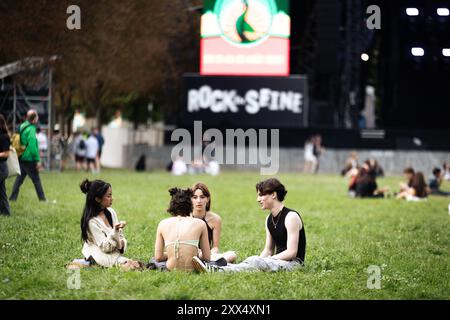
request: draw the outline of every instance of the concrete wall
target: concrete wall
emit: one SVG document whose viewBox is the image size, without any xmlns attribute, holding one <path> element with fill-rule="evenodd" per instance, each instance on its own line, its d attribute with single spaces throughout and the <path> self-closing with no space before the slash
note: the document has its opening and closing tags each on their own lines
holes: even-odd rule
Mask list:
<svg viewBox="0 0 450 320">
<path fill-rule="evenodd" d="M 418 171 L 423 171 L 426 176 L 431 173 L 432 169 L 437 166 L 441 167 L 444 161 L 450 162 L 450 152 L 412 151 L 390 150 L 381 151 L 361 150 L 357 150 L 359 161 L 362 162 L 368 158 L 375 158 L 384 169 L 386 174 L 402 174 L 404 168 L 410 166 L 414 168 Z M 170 161 L 172 146 L 154 147 L 149 147 L 148 145 L 140 144 L 142 145 L 128 146 L 124 147 L 125 168 L 133 169 L 138 159 L 142 154 L 146 154 L 146 160 L 147 170 L 164 169 Z M 331 149 L 327 149 L 320 159 L 320 173 L 339 173 L 343 167 L 347 158 L 353 150 Z M 279 172 L 302 172 L 304 163 L 303 148 L 280 148 L 279 155 L 280 160 L 279 167 Z M 260 165 L 223 165 L 221 170 L 239 170 L 260 171 Z"/>
</svg>

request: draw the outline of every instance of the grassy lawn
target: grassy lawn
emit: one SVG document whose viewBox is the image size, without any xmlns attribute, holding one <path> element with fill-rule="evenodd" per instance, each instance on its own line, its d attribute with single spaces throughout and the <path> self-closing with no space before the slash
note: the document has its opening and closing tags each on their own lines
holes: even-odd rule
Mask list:
<svg viewBox="0 0 450 320">
<path fill-rule="evenodd" d="M 39 203 L 31 182 L 28 178 L 22 187 L 18 202 L 12 204 L 12 217 L 0 217 L 0 299 L 450 299 L 450 218 L 447 207 L 450 199 L 434 197 L 418 203 L 387 199 L 364 200 L 346 198 L 347 179 L 325 175 L 314 176 L 291 173 L 277 176 L 289 190 L 284 205 L 299 210 L 305 223 L 307 239 L 306 267 L 293 273 L 191 274 L 180 272 L 160 272 L 152 270 L 141 272 L 124 272 L 118 269 L 104 269 L 97 267 L 81 270 L 81 290 L 67 289 L 68 272 L 63 265 L 82 255 L 79 225 L 84 199 L 78 185 L 84 177 L 104 179 L 113 185 L 114 207 L 120 219 L 129 222 L 124 232 L 130 244 L 126 256 L 146 261 L 152 256 L 157 223 L 165 217 L 169 199 L 168 188 L 172 186 L 189 186 L 200 179 L 210 187 L 212 195 L 212 210 L 220 214 L 224 222 L 221 245 L 222 250 L 236 250 L 240 262 L 247 256 L 259 254 L 264 244 L 264 221 L 267 213 L 259 209 L 256 202 L 255 183 L 265 178 L 256 173 L 228 172 L 216 178 L 207 175 L 174 177 L 164 172 L 138 173 L 127 171 L 104 170 L 100 175 L 94 176 L 76 172 L 46 173 L 41 175 L 49 203 Z M 368 274 L 365 270 L 370 264 L 381 267 L 381 290 L 367 289 Z M 390 185 L 394 191 L 402 177 L 379 179 L 379 186 Z M 7 181 L 7 191 L 11 191 L 13 178 Z M 446 182 L 442 189 L 450 191 L 450 183 Z"/>
</svg>

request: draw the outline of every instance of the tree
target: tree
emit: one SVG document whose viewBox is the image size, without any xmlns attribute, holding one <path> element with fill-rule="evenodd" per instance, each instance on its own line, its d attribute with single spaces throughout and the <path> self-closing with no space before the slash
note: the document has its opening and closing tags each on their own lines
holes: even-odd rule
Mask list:
<svg viewBox="0 0 450 320">
<path fill-rule="evenodd" d="M 2 45 L 0 53 L 0 64 L 33 56 L 43 57 L 47 61 L 56 54 L 57 59 L 53 66 L 54 71 L 56 106 L 60 124 L 67 120 L 67 114 L 72 112 L 72 103 L 76 97 L 88 113 L 96 117 L 98 125 L 105 120 L 105 116 L 117 97 L 133 93 L 145 98 L 154 97 L 158 101 L 163 101 L 164 107 L 170 110 L 169 114 L 177 112 L 181 93 L 181 75 L 185 72 L 198 70 L 198 27 L 199 17 L 186 10 L 184 1 L 179 0 L 163 1 L 132 0 L 114 1 L 99 1 L 80 0 L 76 2 L 81 10 L 81 30 L 70 30 L 66 27 L 67 9 L 72 1 L 47 1 L 43 0 L 27 1 L 2 0 L 0 4 L 0 41 Z"/>
</svg>

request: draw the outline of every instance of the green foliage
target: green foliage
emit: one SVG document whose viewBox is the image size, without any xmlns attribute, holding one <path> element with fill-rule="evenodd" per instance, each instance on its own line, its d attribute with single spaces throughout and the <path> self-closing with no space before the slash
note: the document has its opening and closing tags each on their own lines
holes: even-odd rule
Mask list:
<svg viewBox="0 0 450 320">
<path fill-rule="evenodd" d="M 31 181 L 27 179 L 23 186 L 17 203 L 12 203 L 12 217 L 0 217 L 0 299 L 435 299 L 450 299 L 450 286 L 448 274 L 450 265 L 450 247 L 448 199 L 432 197 L 427 201 L 414 203 L 391 199 L 375 199 L 371 200 L 351 199 L 346 196 L 347 181 L 341 177 L 294 174 L 279 174 L 288 191 L 285 204 L 301 213 L 306 228 L 307 250 L 305 267 L 292 273 L 192 274 L 181 272 L 160 272 L 152 270 L 141 272 L 124 272 L 118 269 L 89 268 L 81 270 L 81 290 L 67 289 L 68 272 L 63 266 L 73 259 L 82 257 L 79 222 L 84 200 L 77 184 L 87 175 L 82 173 L 66 172 L 61 174 L 42 173 L 41 177 L 49 202 L 39 204 Z M 259 254 L 264 244 L 264 219 L 267 213 L 260 210 L 256 202 L 255 184 L 266 177 L 251 173 L 227 172 L 216 178 L 207 175 L 175 177 L 163 172 L 138 174 L 133 172 L 104 170 L 101 174 L 89 178 L 100 178 L 112 183 L 115 208 L 120 219 L 128 222 L 125 233 L 130 245 L 126 256 L 146 261 L 152 256 L 157 222 L 166 217 L 169 198 L 168 188 L 172 186 L 188 186 L 199 180 L 208 184 L 212 193 L 212 210 L 220 214 L 224 221 L 221 250 L 236 250 L 240 262 L 247 256 Z M 381 269 L 381 290 L 371 290 L 367 288 L 368 275 L 366 270 L 369 265 L 378 265 Z M 379 185 L 390 185 L 393 191 L 397 188 L 400 176 L 379 180 Z M 11 190 L 14 179 L 8 179 L 7 190 Z M 448 182 L 443 189 L 450 189 Z"/>
</svg>

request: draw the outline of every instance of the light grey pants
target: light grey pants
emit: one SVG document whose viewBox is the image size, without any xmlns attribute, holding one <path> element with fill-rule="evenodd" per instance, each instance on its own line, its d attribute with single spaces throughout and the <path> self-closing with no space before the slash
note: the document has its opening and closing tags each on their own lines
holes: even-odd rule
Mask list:
<svg viewBox="0 0 450 320">
<path fill-rule="evenodd" d="M 262 258 L 258 256 L 251 256 L 246 259 L 242 262 L 238 264 L 229 264 L 226 266 L 220 268 L 226 272 L 246 272 L 257 271 L 274 272 L 283 270 L 288 271 L 292 271 L 299 267 L 303 266 L 302 265 L 299 260 L 293 260 L 289 261 L 274 259 L 269 257 L 265 258 Z"/>
</svg>

